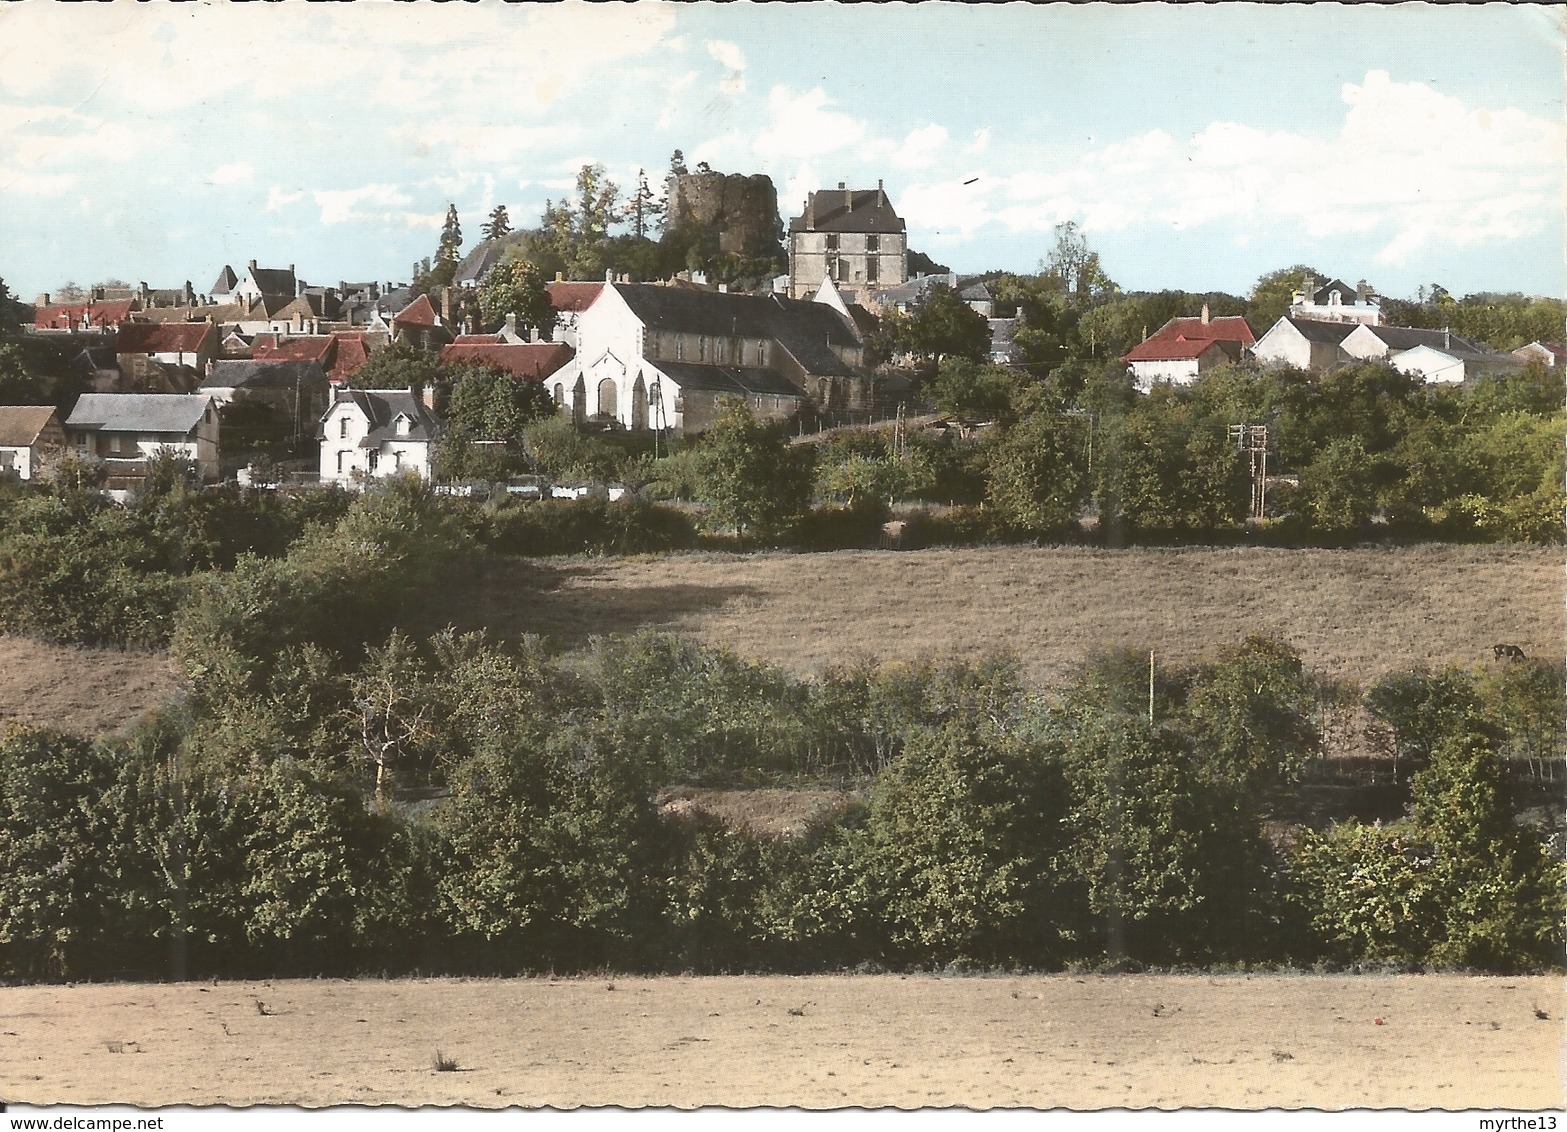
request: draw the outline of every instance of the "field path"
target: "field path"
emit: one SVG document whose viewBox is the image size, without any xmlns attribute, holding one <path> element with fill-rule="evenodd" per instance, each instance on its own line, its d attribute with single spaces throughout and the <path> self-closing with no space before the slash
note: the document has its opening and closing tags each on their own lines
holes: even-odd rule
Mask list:
<svg viewBox="0 0 1567 1132">
<path fill-rule="evenodd" d="M 1373 976 L 1026 976 L 957 978 L 861 976 L 281 982 L 0 988 L 0 1097 L 13 1102 L 97 1104 L 461 1104 L 479 1107 L 680 1106 L 1155 1108 L 1548 1108 L 1561 1106 L 1562 980 L 1553 977 Z M 456 1072 L 434 1071 L 436 1050 L 456 1061 Z"/>
<path fill-rule="evenodd" d="M 1276 630 L 1300 649 L 1307 664 L 1325 675 L 1367 680 L 1396 667 L 1490 662 L 1493 643 L 1518 643 L 1530 654 L 1561 655 L 1563 559 L 1557 547 L 1423 545 L 1389 549 L 1137 548 L 1126 550 L 1008 547 L 810 554 L 686 554 L 634 559 L 561 559 L 497 562 L 421 612 L 434 620 L 507 633 L 537 632 L 574 647 L 591 635 L 654 628 L 680 632 L 807 674 L 862 653 L 894 661 L 1012 651 L 1036 686 L 1056 681 L 1095 650 L 1153 647 L 1168 661 L 1193 662 L 1255 631 Z"/>
</svg>

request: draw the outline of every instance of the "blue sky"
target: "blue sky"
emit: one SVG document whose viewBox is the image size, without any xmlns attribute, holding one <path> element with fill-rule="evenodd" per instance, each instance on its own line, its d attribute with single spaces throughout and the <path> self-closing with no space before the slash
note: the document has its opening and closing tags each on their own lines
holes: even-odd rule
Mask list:
<svg viewBox="0 0 1567 1132">
<path fill-rule="evenodd" d="M 489 208 L 505 202 L 516 224 L 534 224 L 546 198 L 565 195 L 580 164 L 600 161 L 623 187 L 645 166 L 657 182 L 675 147 L 724 171 L 769 173 L 787 220 L 811 188 L 884 181 L 916 247 L 960 270 L 1036 270 L 1060 220 L 1078 221 L 1112 277 L 1129 289 L 1247 290 L 1262 272 L 1300 262 L 1398 296 L 1435 281 L 1460 294 L 1483 289 L 1565 293 L 1563 27 L 1561 9 L 1508 5 L 1398 6 L 811 4 L 351 4 L 71 4 L 26 0 L 0 8 L 0 275 L 21 296 L 112 277 L 207 289 L 223 264 L 295 265 L 306 280 L 407 279 L 413 260 L 431 254 L 448 201 L 457 203 L 470 247 Z"/>
</svg>

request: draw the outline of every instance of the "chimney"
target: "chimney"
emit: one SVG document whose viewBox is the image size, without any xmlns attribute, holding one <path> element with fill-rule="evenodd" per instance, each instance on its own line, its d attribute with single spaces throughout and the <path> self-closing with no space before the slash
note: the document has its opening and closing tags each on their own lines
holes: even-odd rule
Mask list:
<svg viewBox="0 0 1567 1132">
<path fill-rule="evenodd" d="M 846 182 L 839 182 L 837 186 L 838 190 L 846 190 Z"/>
<path fill-rule="evenodd" d="M 1450 327 L 1444 327 L 1443 333 L 1444 349 L 1451 349 L 1451 338 Z"/>
<path fill-rule="evenodd" d="M 557 271 L 555 275 L 555 282 L 564 282 L 564 277 L 562 272 Z"/>
<path fill-rule="evenodd" d="M 542 341 L 540 329 L 537 327 L 530 327 L 528 339 L 529 343 L 538 343 Z"/>
<path fill-rule="evenodd" d="M 1205 302 L 1201 309 L 1201 322 L 1205 327 L 1211 323 L 1210 310 L 1209 305 Z"/>
<path fill-rule="evenodd" d="M 505 318 L 501 332 L 503 339 L 508 342 L 514 341 L 518 336 L 516 325 L 516 317 L 515 313 L 508 313 Z"/>
<path fill-rule="evenodd" d="M 248 263 L 249 268 L 253 273 L 257 268 L 257 260 L 251 259 Z"/>
<path fill-rule="evenodd" d="M 616 280 L 613 268 L 607 268 L 605 274 L 605 284 L 613 284 Z"/>
<path fill-rule="evenodd" d="M 290 274 L 295 274 L 296 264 L 291 263 L 288 269 Z"/>
<path fill-rule="evenodd" d="M 1356 284 L 1356 300 L 1358 304 L 1363 304 L 1369 301 L 1372 291 L 1368 283 L 1363 279 Z"/>
<path fill-rule="evenodd" d="M 718 283 L 718 292 L 727 294 L 728 290 L 728 285 L 725 283 Z"/>
</svg>

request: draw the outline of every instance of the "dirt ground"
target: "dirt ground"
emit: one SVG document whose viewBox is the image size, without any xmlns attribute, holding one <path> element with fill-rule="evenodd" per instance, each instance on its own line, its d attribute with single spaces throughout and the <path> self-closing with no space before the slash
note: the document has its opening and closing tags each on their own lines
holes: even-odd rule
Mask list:
<svg viewBox="0 0 1567 1132">
<path fill-rule="evenodd" d="M 863 976 L 285 982 L 0 988 L 0 1099 L 23 1104 L 459 1104 L 479 1107 L 676 1106 L 1155 1108 L 1553 1108 L 1563 1104 L 1561 979 L 1442 976 Z M 450 1072 L 433 1068 L 437 1051 L 456 1064 Z"/>
<path fill-rule="evenodd" d="M 0 725 L 12 719 L 48 726 L 75 734 L 94 736 L 124 730 L 162 703 L 176 691 L 177 680 L 166 653 L 78 648 L 0 635 Z"/>
<path fill-rule="evenodd" d="M 1012 651 L 1036 686 L 1056 681 L 1096 650 L 1151 647 L 1173 663 L 1198 660 L 1254 631 L 1276 630 L 1300 649 L 1308 665 L 1329 676 L 1367 681 L 1392 668 L 1492 662 L 1491 645 L 1516 642 L 1530 654 L 1560 655 L 1563 638 L 1561 551 L 1551 547 L 1427 545 L 1384 549 L 1137 548 L 1129 550 L 1009 547 L 808 554 L 687 554 L 645 558 L 498 561 L 446 588 L 414 618 L 504 634 L 539 633 L 570 649 L 593 635 L 650 628 L 679 632 L 808 674 L 861 653 L 895 661 Z"/>
</svg>

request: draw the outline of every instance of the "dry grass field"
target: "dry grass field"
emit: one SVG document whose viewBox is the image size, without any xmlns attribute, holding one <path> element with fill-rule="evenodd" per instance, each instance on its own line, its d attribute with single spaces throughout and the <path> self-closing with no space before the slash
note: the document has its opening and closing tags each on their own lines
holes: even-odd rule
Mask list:
<svg viewBox="0 0 1567 1132">
<path fill-rule="evenodd" d="M 1519 643 L 1529 653 L 1561 654 L 1563 639 L 1563 554 L 1554 548 L 1433 546 L 1352 550 L 1000 548 L 810 554 L 688 554 L 628 559 L 494 560 L 469 569 L 404 618 L 415 628 L 485 628 L 501 636 L 541 633 L 570 650 L 594 635 L 653 628 L 678 632 L 807 674 L 860 655 L 900 660 L 1012 651 L 1035 685 L 1056 680 L 1096 649 L 1153 647 L 1168 662 L 1195 661 L 1255 630 L 1276 630 L 1296 645 L 1312 667 L 1333 676 L 1365 680 L 1396 667 L 1489 662 L 1492 643 Z M 0 636 L 0 720 L 23 719 L 89 735 L 123 730 L 175 692 L 177 682 L 164 654 L 69 648 Z"/>
<path fill-rule="evenodd" d="M 1016 653 L 1032 683 L 1051 683 L 1097 649 L 1152 648 L 1170 662 L 1194 661 L 1257 630 L 1277 630 L 1300 649 L 1309 665 L 1331 676 L 1367 680 L 1391 668 L 1489 661 L 1493 643 L 1518 643 L 1529 653 L 1561 654 L 1563 638 L 1563 559 L 1557 548 L 1418 546 L 1350 550 L 1001 548 L 751 555 L 694 554 L 634 559 L 498 561 L 452 587 L 419 616 L 507 634 L 538 632 L 570 648 L 597 634 L 655 628 L 675 631 L 807 674 L 860 653 L 902 661 L 935 656 L 976 657 L 998 649 Z"/>
<path fill-rule="evenodd" d="M 1563 1104 L 1561 979 L 1440 976 L 1027 976 L 954 978 L 870 976 L 377 981 L 55 986 L 0 988 L 0 1098 L 17 1103 L 470 1105 L 475 1107 L 680 1106 L 1151 1108 L 1555 1108 Z M 456 1064 L 450 1072 L 434 1070 L 437 1050 Z"/>
<path fill-rule="evenodd" d="M 71 733 L 92 736 L 122 731 L 168 699 L 177 689 L 177 679 L 165 653 L 77 648 L 0 635 L 0 725 L 13 720 L 54 727 Z"/>
</svg>

